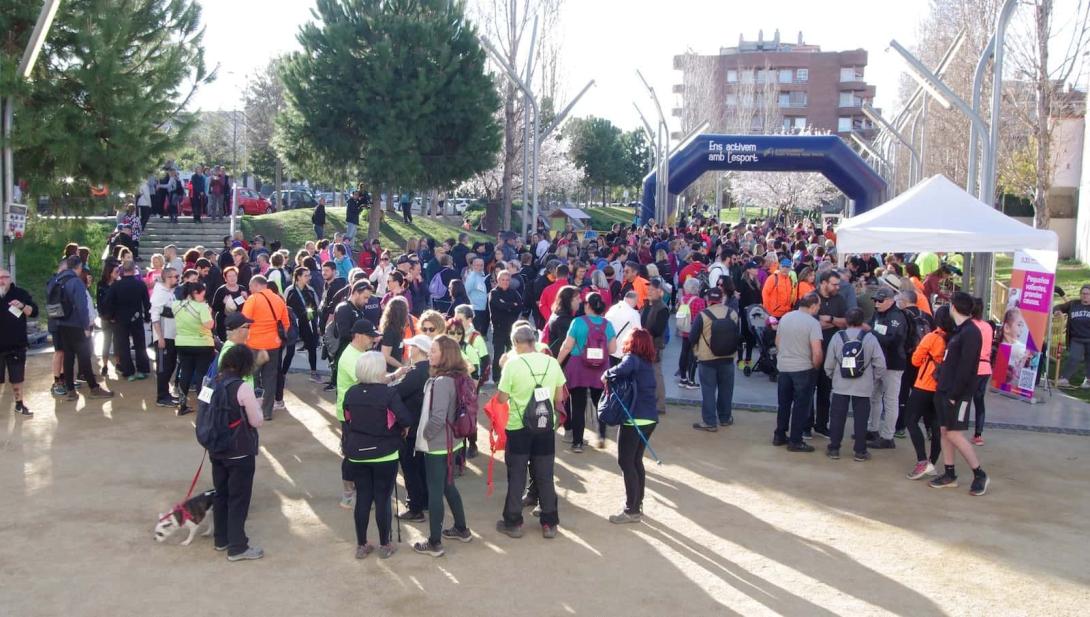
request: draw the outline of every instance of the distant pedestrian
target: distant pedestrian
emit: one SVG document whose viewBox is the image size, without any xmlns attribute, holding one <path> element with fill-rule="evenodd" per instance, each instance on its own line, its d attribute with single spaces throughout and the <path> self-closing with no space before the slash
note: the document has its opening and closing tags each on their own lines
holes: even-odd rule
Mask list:
<svg viewBox="0 0 1090 617">
<path fill-rule="evenodd" d="M 15 401 L 15 413 L 28 417 L 34 415 L 23 402 L 23 386 L 28 345 L 26 319 L 38 316 L 39 309 L 29 293 L 14 284 L 9 270 L 0 268 L 0 388 L 6 379 L 11 383 Z"/>
<path fill-rule="evenodd" d="M 740 338 L 739 333 L 739 318 L 734 298 L 725 299 L 723 289 L 714 286 L 707 291 L 707 308 L 694 315 L 689 337 L 692 341 L 701 391 L 701 421 L 692 425 L 694 429 L 716 432 L 719 426 L 729 426 L 733 424 L 732 405 L 735 366 L 734 358 Z M 733 291 L 733 284 L 729 276 L 721 278 L 719 282 Z M 733 339 L 729 337 L 729 331 L 734 333 Z"/>
<path fill-rule="evenodd" d="M 816 317 L 820 304 L 817 294 L 809 294 L 799 300 L 798 309 L 786 313 L 779 322 L 776 334 L 778 379 L 777 384 L 778 411 L 773 446 L 786 445 L 788 450 L 794 452 L 811 452 L 815 449 L 801 440 L 814 394 L 816 370 L 822 366 L 823 356 L 821 327 Z"/>
</svg>

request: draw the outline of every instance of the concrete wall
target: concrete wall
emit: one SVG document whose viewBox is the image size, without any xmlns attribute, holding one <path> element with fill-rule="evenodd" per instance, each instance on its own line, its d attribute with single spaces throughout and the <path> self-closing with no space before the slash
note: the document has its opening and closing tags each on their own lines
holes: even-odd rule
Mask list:
<svg viewBox="0 0 1090 617">
<path fill-rule="evenodd" d="M 1083 166 L 1083 159 L 1085 124 L 1084 117 L 1065 117 L 1053 119 L 1052 167 L 1053 171 L 1052 186 L 1056 188 L 1074 188 L 1080 186 Z"/>
<path fill-rule="evenodd" d="M 1083 173 L 1081 177 L 1079 199 L 1076 216 L 1076 236 L 1075 257 L 1084 263 L 1090 263 L 1090 173 Z M 1082 162 L 1090 161 L 1090 122 L 1084 122 L 1084 134 Z"/>
<path fill-rule="evenodd" d="M 1058 235 L 1059 243 L 1059 257 L 1062 259 L 1069 259 L 1075 257 L 1076 253 L 1076 219 L 1070 218 L 1052 218 L 1048 227 Z M 1029 226 L 1033 226 L 1035 220 L 1031 217 L 1011 217 Z"/>
</svg>

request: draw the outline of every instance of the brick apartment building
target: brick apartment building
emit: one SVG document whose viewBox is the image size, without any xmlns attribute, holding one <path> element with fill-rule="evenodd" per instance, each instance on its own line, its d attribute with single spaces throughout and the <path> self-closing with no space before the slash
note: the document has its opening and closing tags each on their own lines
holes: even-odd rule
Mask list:
<svg viewBox="0 0 1090 617">
<path fill-rule="evenodd" d="M 756 41 L 746 41 L 740 35 L 737 47 L 721 48 L 718 55 L 685 54 L 674 57 L 674 69 L 682 73 L 682 83 L 672 87 L 678 101 L 672 115 L 682 118 L 682 131 L 689 130 L 706 118 L 712 123 L 712 129 L 748 133 L 772 133 L 807 129 L 831 132 L 845 138 L 854 130 L 869 138 L 874 135 L 874 126 L 862 113 L 863 103 L 873 104 L 875 86 L 866 84 L 865 75 L 868 53 L 862 49 L 824 53 L 819 46 L 805 43 L 801 31 L 795 43 L 781 41 L 778 29 L 772 39 L 764 39 L 762 31 Z M 738 113 L 740 106 L 761 107 L 763 113 Z M 764 126 L 765 123 L 779 123 L 779 126 Z"/>
</svg>

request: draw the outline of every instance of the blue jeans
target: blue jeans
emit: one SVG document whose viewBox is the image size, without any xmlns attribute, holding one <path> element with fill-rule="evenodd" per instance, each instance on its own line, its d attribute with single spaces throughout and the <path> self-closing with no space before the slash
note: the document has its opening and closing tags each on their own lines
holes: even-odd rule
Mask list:
<svg viewBox="0 0 1090 617">
<path fill-rule="evenodd" d="M 802 432 L 808 421 L 811 403 L 813 399 L 815 382 L 815 375 L 813 370 L 790 372 L 779 372 L 777 384 L 778 403 L 777 424 L 774 436 L 780 439 L 787 439 L 788 443 L 795 444 L 802 444 Z"/>
<path fill-rule="evenodd" d="M 700 382 L 702 399 L 701 406 L 702 422 L 707 425 L 716 426 L 721 423 L 726 423 L 732 420 L 732 402 L 734 383 L 734 368 L 733 358 L 720 364 L 712 364 L 704 362 L 699 363 L 697 369 Z"/>
<path fill-rule="evenodd" d="M 316 240 L 320 240 L 324 238 L 324 225 L 314 225 L 314 229 Z"/>
</svg>

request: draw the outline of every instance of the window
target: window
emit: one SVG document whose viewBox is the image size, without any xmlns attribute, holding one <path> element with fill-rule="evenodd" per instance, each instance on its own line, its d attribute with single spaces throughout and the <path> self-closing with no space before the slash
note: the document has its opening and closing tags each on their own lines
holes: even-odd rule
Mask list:
<svg viewBox="0 0 1090 617">
<path fill-rule="evenodd" d="M 860 67 L 841 67 L 840 72 L 840 82 L 863 81 L 863 69 Z"/>
<path fill-rule="evenodd" d="M 750 127 L 751 131 L 762 131 L 764 127 L 764 118 L 760 114 L 756 114 L 751 118 Z"/>
<path fill-rule="evenodd" d="M 853 92 L 839 92 L 839 107 L 846 108 L 862 107 L 862 99 Z"/>
<path fill-rule="evenodd" d="M 803 108 L 807 106 L 807 92 L 790 92 L 790 106 L 796 108 Z"/>
<path fill-rule="evenodd" d="M 779 83 L 783 84 L 792 83 L 793 79 L 793 74 L 794 72 L 790 69 L 781 69 L 778 73 L 778 79 Z"/>
<path fill-rule="evenodd" d="M 852 128 L 852 117 L 838 117 L 838 126 L 837 131 L 841 133 L 846 133 L 851 132 Z"/>
<path fill-rule="evenodd" d="M 738 80 L 738 71 L 735 69 L 729 69 L 727 72 L 727 83 L 736 83 Z"/>
<path fill-rule="evenodd" d="M 740 81 L 743 83 L 754 83 L 754 72 L 751 70 L 743 70 L 740 74 Z"/>
<path fill-rule="evenodd" d="M 796 70 L 796 81 L 802 83 L 808 82 L 808 69 L 801 68 Z"/>
<path fill-rule="evenodd" d="M 737 94 L 733 93 L 729 93 L 726 97 L 726 106 L 737 106 L 738 100 Z"/>
<path fill-rule="evenodd" d="M 801 130 L 806 128 L 806 117 L 795 117 L 793 119 L 794 129 Z"/>
<path fill-rule="evenodd" d="M 785 108 L 790 107 L 790 94 L 786 92 L 781 92 L 778 97 L 778 107 Z"/>
</svg>

